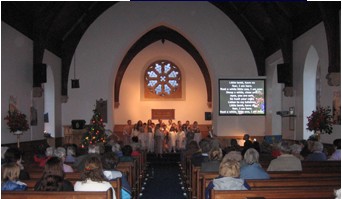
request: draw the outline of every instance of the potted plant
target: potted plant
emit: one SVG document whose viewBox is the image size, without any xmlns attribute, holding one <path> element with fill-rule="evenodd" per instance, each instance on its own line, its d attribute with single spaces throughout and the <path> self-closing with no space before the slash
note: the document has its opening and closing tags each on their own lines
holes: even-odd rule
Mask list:
<svg viewBox="0 0 342 199">
<path fill-rule="evenodd" d="M 8 115 L 3 119 L 7 120 L 7 124 L 11 132 L 15 134 L 22 134 L 23 131 L 27 131 L 29 129 L 29 125 L 27 119 L 26 120 L 26 115 L 16 110 L 12 112 L 10 111 L 8 111 Z"/>
<path fill-rule="evenodd" d="M 333 117 L 332 116 L 330 113 L 331 113 L 331 109 L 328 105 L 328 107 L 316 107 L 318 108 L 314 111 L 312 111 L 312 113 L 308 118 L 307 129 L 311 131 L 313 131 L 317 134 L 321 134 L 319 133 L 326 134 L 331 134 L 332 132 Z"/>
</svg>

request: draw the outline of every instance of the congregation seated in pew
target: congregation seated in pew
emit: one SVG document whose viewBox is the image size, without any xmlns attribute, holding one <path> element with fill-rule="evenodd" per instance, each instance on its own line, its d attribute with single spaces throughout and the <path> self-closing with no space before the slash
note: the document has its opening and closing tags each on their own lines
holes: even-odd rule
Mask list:
<svg viewBox="0 0 342 199">
<path fill-rule="evenodd" d="M 74 191 L 74 187 L 72 183 L 68 180 L 64 179 L 65 175 L 65 173 L 62 166 L 62 160 L 57 157 L 52 157 L 48 159 L 48 160 L 45 164 L 45 166 L 44 171 L 42 176 L 36 184 L 34 188 L 35 191 Z"/>
<path fill-rule="evenodd" d="M 27 189 L 27 185 L 19 180 L 20 168 L 16 163 L 6 163 L 2 166 L 1 171 L 1 190 L 4 191 L 23 191 Z"/>
<path fill-rule="evenodd" d="M 111 184 L 109 183 L 103 173 L 103 169 L 101 161 L 98 157 L 93 156 L 89 156 L 85 161 L 84 169 L 81 175 L 81 179 L 75 183 L 74 188 L 75 191 L 107 191 L 108 189 L 112 189 L 113 195 L 113 199 L 116 199 L 115 191 Z"/>
<path fill-rule="evenodd" d="M 103 171 L 105 176 L 109 181 L 114 180 L 118 179 L 116 178 L 121 178 L 121 181 L 122 185 L 121 190 L 117 190 L 120 191 L 121 191 L 121 199 L 130 199 L 131 197 L 132 191 L 127 179 L 127 176 L 123 175 L 120 171 L 116 170 L 117 165 L 119 162 L 119 157 L 113 152 L 106 152 L 101 158 L 102 163 L 104 171 Z"/>
<path fill-rule="evenodd" d="M 291 154 L 291 151 L 290 147 L 288 143 L 284 141 L 283 141 L 279 144 L 280 154 L 282 154 L 275 159 L 271 160 L 271 161 L 267 169 L 267 171 L 302 171 L 302 165 L 300 160 L 296 157 Z"/>
<path fill-rule="evenodd" d="M 210 193 L 212 189 L 217 190 L 247 190 L 251 189 L 247 182 L 243 179 L 239 178 L 240 174 L 240 165 L 238 161 L 230 160 L 221 163 L 219 171 L 219 176 L 211 181 L 207 187 L 205 193 L 205 197 L 206 199 L 210 199 Z"/>
</svg>

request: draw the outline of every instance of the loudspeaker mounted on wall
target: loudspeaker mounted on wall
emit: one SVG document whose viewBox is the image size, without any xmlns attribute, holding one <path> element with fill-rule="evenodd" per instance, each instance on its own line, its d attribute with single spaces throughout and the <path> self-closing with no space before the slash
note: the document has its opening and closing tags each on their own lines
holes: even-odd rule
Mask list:
<svg viewBox="0 0 342 199">
<path fill-rule="evenodd" d="M 79 81 L 79 79 L 72 79 L 71 82 L 71 88 L 80 88 Z"/>
<path fill-rule="evenodd" d="M 34 82 L 37 84 L 46 83 L 47 81 L 47 65 L 42 63 L 37 63 L 39 64 L 35 64 L 34 69 Z"/>
<path fill-rule="evenodd" d="M 211 112 L 205 112 L 205 120 L 211 120 L 212 118 Z"/>
<path fill-rule="evenodd" d="M 292 73 L 289 63 L 286 63 L 282 64 L 278 64 L 277 67 L 277 73 L 278 83 L 280 83 L 291 84 L 292 82 Z"/>
</svg>

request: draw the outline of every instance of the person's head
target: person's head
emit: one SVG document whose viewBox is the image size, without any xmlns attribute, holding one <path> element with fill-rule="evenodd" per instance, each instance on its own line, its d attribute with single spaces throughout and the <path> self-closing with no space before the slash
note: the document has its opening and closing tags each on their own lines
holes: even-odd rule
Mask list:
<svg viewBox="0 0 342 199">
<path fill-rule="evenodd" d="M 282 141 L 284 142 L 279 143 L 279 146 L 278 146 L 281 153 L 284 154 L 290 154 L 291 152 L 290 146 L 289 146 L 288 142 Z"/>
<path fill-rule="evenodd" d="M 202 152 L 203 153 L 207 153 L 209 152 L 211 148 L 210 147 L 210 142 L 206 139 L 202 139 L 199 143 L 200 148 Z"/>
<path fill-rule="evenodd" d="M 105 179 L 105 177 L 103 173 L 103 169 L 102 164 L 99 158 L 95 156 L 89 156 L 85 161 L 84 170 L 81 175 L 81 180 L 84 180 L 82 181 L 89 179 L 97 182 L 106 180 Z"/>
<path fill-rule="evenodd" d="M 44 177 L 41 183 L 41 185 L 38 189 L 38 191 L 59 191 L 63 190 L 63 183 L 64 179 L 60 176 L 54 175 L 48 175 Z"/>
<path fill-rule="evenodd" d="M 256 149 L 252 148 L 250 148 L 245 152 L 244 157 L 244 159 L 246 163 L 252 165 L 250 164 L 257 163 L 259 162 L 259 153 Z"/>
<path fill-rule="evenodd" d="M 212 148 L 209 152 L 208 156 L 210 160 L 221 160 L 223 155 L 222 152 L 221 148 L 217 147 L 213 147 L 215 148 Z"/>
<path fill-rule="evenodd" d="M 220 165 L 219 170 L 219 175 L 226 177 L 239 177 L 240 175 L 240 163 L 237 161 L 232 160 L 228 160 Z"/>
<path fill-rule="evenodd" d="M 47 149 L 46 147 L 45 155 L 49 157 L 53 156 L 55 151 L 55 148 L 53 147 L 48 147 Z"/>
<path fill-rule="evenodd" d="M 22 160 L 21 159 L 22 154 L 18 148 L 10 148 L 5 152 L 4 157 L 6 163 L 18 163 Z"/>
<path fill-rule="evenodd" d="M 314 143 L 312 147 L 312 152 L 323 152 L 323 148 L 324 148 L 322 143 L 317 141 L 315 142 Z"/>
<path fill-rule="evenodd" d="M 104 154 L 103 154 L 101 158 L 102 165 L 104 170 L 111 170 L 115 169 L 118 163 L 119 163 L 119 159 L 117 155 L 113 152 L 108 152 Z"/>
<path fill-rule="evenodd" d="M 76 155 L 75 148 L 72 146 L 68 146 L 67 149 L 67 156 L 75 156 Z"/>
<path fill-rule="evenodd" d="M 122 149 L 123 156 L 131 156 L 131 155 L 133 151 L 132 146 L 128 145 L 125 145 Z"/>
<path fill-rule="evenodd" d="M 66 151 L 64 147 L 59 147 L 57 148 L 56 149 L 54 155 L 59 158 L 63 161 L 65 160 L 66 155 Z"/>
<path fill-rule="evenodd" d="M 112 147 L 112 152 L 120 152 L 121 151 L 121 147 L 120 144 L 116 143 L 114 143 Z"/>
<path fill-rule="evenodd" d="M 133 136 L 132 139 L 133 144 L 134 143 L 138 143 L 139 142 L 139 138 L 137 136 Z"/>
<path fill-rule="evenodd" d="M 238 146 L 238 144 L 237 139 L 231 139 L 230 142 L 230 146 Z"/>
<path fill-rule="evenodd" d="M 65 175 L 63 168 L 63 163 L 61 159 L 57 157 L 52 157 L 50 158 L 49 158 L 45 165 L 44 169 L 44 173 L 43 176 L 53 175 L 62 177 L 63 179 Z"/>
<path fill-rule="evenodd" d="M 130 125 L 132 125 L 132 121 L 131 120 L 127 120 L 127 124 Z"/>
<path fill-rule="evenodd" d="M 298 144 L 294 144 L 290 146 L 291 152 L 293 154 L 300 154 L 301 150 L 302 150 L 302 146 Z"/>
<path fill-rule="evenodd" d="M 336 149 L 341 149 L 341 139 L 336 139 L 333 141 L 333 145 L 334 145 Z"/>
<path fill-rule="evenodd" d="M 243 139 L 244 140 L 249 140 L 249 136 L 250 138 L 249 134 L 244 134 Z"/>
<path fill-rule="evenodd" d="M 15 163 L 5 163 L 1 168 L 1 176 L 2 182 L 9 181 L 14 181 L 18 179 L 19 178 L 20 170 L 20 166 Z"/>
<path fill-rule="evenodd" d="M 242 157 L 241 152 L 237 151 L 230 151 L 229 153 L 224 156 L 221 162 L 225 162 L 231 160 L 237 161 L 241 161 L 242 159 Z"/>
</svg>

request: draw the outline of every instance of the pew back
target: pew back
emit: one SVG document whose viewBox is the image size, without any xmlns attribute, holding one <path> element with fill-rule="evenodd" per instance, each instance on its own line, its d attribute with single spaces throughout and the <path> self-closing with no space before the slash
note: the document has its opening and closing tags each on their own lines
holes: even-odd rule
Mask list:
<svg viewBox="0 0 342 199">
<path fill-rule="evenodd" d="M 52 199 L 112 199 L 112 189 L 108 189 L 108 191 L 96 192 L 51 192 L 31 191 L 2 191 L 1 194 L 1 198 L 4 199 L 47 199 L 45 198 Z"/>
</svg>

